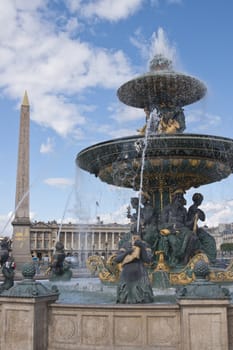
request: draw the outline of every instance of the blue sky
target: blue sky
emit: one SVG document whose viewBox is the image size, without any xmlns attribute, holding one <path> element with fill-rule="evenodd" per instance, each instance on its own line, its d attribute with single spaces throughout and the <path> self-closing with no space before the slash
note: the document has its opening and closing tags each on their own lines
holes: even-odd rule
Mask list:
<svg viewBox="0 0 233 350">
<path fill-rule="evenodd" d="M 232 42 L 233 26 L 232 16 L 233 4 L 230 0 L 56 0 L 1 0 L 0 5 L 0 97 L 1 114 L 0 145 L 1 172 L 0 177 L 0 229 L 4 235 L 12 233 L 10 221 L 14 212 L 20 104 L 27 89 L 31 110 L 30 181 L 30 201 L 31 219 L 39 221 L 58 220 L 67 221 L 80 221 L 82 216 L 86 220 L 99 214 L 105 222 L 125 222 L 125 206 L 129 204 L 131 193 L 107 186 L 92 177 L 77 170 L 75 164 L 75 157 L 82 149 L 96 143 L 117 137 L 135 134 L 137 128 L 144 124 L 144 113 L 140 110 L 125 106 L 117 99 L 116 90 L 126 81 L 148 70 L 148 63 L 154 54 L 161 53 L 172 59 L 175 69 L 197 77 L 207 84 L 208 95 L 201 101 L 185 108 L 187 132 L 217 135 L 231 138 L 233 133 L 232 118 L 233 82 L 233 46 Z M 232 221 L 233 203 L 233 181 L 231 177 L 219 183 L 199 188 L 205 198 L 203 206 L 207 216 L 207 224 L 213 226 L 219 223 Z"/>
</svg>

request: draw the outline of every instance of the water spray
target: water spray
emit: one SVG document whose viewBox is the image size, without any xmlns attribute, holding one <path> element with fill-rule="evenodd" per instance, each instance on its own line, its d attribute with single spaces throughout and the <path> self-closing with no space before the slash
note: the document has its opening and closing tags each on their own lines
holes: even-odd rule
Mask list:
<svg viewBox="0 0 233 350">
<path fill-rule="evenodd" d="M 1 235 L 2 237 L 6 229 L 13 219 L 15 214 L 20 206 L 24 200 L 29 194 L 30 190 L 32 186 L 31 184 L 29 188 L 24 194 L 20 201 L 18 203 L 14 210 L 7 221 L 1 233 Z"/>
<path fill-rule="evenodd" d="M 152 134 L 156 134 L 159 122 L 159 117 L 157 112 L 155 108 L 150 112 L 148 119 L 147 117 L 146 124 L 145 135 L 142 144 L 143 145 L 142 152 L 142 162 L 140 174 L 139 198 L 138 205 L 137 227 L 137 233 L 139 233 L 140 223 L 141 202 L 143 186 L 143 178 L 145 161 L 145 157 L 148 144 L 148 137 Z"/>
</svg>

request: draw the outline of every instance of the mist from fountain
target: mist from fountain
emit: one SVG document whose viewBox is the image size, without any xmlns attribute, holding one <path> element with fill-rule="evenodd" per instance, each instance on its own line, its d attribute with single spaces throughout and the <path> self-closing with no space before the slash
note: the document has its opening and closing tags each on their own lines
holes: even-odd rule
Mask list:
<svg viewBox="0 0 233 350">
<path fill-rule="evenodd" d="M 32 184 L 29 188 L 24 194 L 21 199 L 16 206 L 14 210 L 11 214 L 3 228 L 1 232 L 0 236 L 3 236 L 5 231 L 10 223 L 11 223 L 14 218 L 15 215 L 17 211 L 27 196 L 29 196 L 30 191 Z"/>
</svg>

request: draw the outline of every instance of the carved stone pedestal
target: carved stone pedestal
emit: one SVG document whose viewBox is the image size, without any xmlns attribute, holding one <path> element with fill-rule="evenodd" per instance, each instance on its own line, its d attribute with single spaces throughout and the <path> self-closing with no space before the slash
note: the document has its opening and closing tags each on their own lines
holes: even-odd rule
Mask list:
<svg viewBox="0 0 233 350">
<path fill-rule="evenodd" d="M 228 332 L 227 309 L 229 305 L 229 300 L 203 299 L 196 300 L 192 299 L 184 299 L 177 302 L 180 306 L 181 328 L 182 329 L 181 338 L 182 350 L 199 350 L 203 349 L 208 350 L 228 350 Z"/>
<path fill-rule="evenodd" d="M 1 325 L 0 330 L 0 349 L 16 350 L 47 350 L 48 334 L 48 304 L 53 302 L 58 298 L 55 296 L 47 296 L 49 297 L 27 298 L 20 298 L 0 297 L 0 321 Z"/>
<path fill-rule="evenodd" d="M 0 349 L 15 350 L 48 350 L 48 305 L 56 301 L 58 297 L 59 293 L 55 286 L 50 290 L 39 282 L 34 280 L 35 272 L 35 266 L 31 263 L 25 264 L 22 272 L 24 279 L 16 284 L 11 288 L 2 292 L 0 295 Z"/>
</svg>

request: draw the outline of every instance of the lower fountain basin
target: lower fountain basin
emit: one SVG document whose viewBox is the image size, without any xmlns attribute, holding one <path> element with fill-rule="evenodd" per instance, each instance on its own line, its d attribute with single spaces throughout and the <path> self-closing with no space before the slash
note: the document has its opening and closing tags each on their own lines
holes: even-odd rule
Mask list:
<svg viewBox="0 0 233 350">
<path fill-rule="evenodd" d="M 59 291 L 59 297 L 56 303 L 63 304 L 70 304 L 93 305 L 116 305 L 116 290 L 117 286 L 110 283 L 108 284 L 104 284 L 96 277 L 91 277 L 87 278 L 75 278 L 65 282 L 63 281 L 55 283 Z M 169 288 L 163 289 L 153 288 L 154 299 L 154 303 L 165 303 L 172 304 L 176 302 L 175 288 Z M 54 283 L 47 280 L 41 281 L 46 287 L 51 288 Z"/>
<path fill-rule="evenodd" d="M 145 154 L 144 175 L 144 189 L 157 190 L 161 189 L 165 190 L 174 187 L 181 187 L 186 190 L 192 187 L 196 187 L 221 180 L 229 176 L 233 171 L 233 140 L 228 138 L 208 135 L 194 134 L 173 134 L 171 135 L 157 135 L 149 137 Z M 100 178 L 103 182 L 122 187 L 132 188 L 138 190 L 140 186 L 140 176 L 142 160 L 142 152 L 144 145 L 144 136 L 134 136 L 112 140 L 96 144 L 81 151 L 76 158 L 76 163 L 79 167 Z"/>
</svg>

